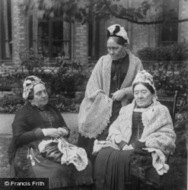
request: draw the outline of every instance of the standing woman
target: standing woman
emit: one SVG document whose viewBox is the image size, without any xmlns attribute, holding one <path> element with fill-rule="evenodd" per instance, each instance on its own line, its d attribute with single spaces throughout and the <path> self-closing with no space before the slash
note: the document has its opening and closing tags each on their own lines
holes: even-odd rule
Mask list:
<svg viewBox="0 0 188 190">
<path fill-rule="evenodd" d="M 85 148 L 90 158 L 93 147 L 93 143 L 95 139 L 101 140 L 106 138 L 108 134 L 108 130 L 109 126 L 117 117 L 122 106 L 126 105 L 131 102 L 133 96 L 131 86 L 134 79 L 138 71 L 142 70 L 142 64 L 140 60 L 129 51 L 127 47 L 129 43 L 127 33 L 124 28 L 118 24 L 114 24 L 107 29 L 107 46 L 108 54 L 101 57 L 98 61 L 95 67 L 92 72 L 86 88 L 85 96 L 81 104 L 79 113 L 78 118 L 78 124 L 80 136 L 79 135 L 78 145 Z"/>
</svg>

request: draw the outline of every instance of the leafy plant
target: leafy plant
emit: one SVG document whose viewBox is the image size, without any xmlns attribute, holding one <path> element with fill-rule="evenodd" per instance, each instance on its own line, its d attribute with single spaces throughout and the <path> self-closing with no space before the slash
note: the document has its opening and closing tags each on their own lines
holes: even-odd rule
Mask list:
<svg viewBox="0 0 188 190">
<path fill-rule="evenodd" d="M 142 61 L 144 65 L 144 68 L 150 72 L 153 75 L 155 84 L 157 91 L 161 91 L 167 95 L 172 95 L 177 91 L 183 93 L 187 93 L 188 87 L 187 80 L 188 82 L 188 72 L 184 68 L 184 61 L 188 59 L 188 44 L 184 43 L 178 43 L 180 44 L 175 44 L 164 46 L 154 48 L 150 48 L 148 47 L 143 49 L 138 52 L 138 55 Z"/>
<path fill-rule="evenodd" d="M 83 85 L 81 84 L 86 80 L 86 76 L 83 70 L 82 69 L 81 65 L 76 63 L 77 62 L 62 62 L 58 71 L 53 77 L 51 83 L 51 88 L 54 94 L 63 94 L 66 96 L 74 97 L 76 91 L 79 85 Z"/>
<path fill-rule="evenodd" d="M 10 94 L 11 95 L 7 95 L 2 98 L 1 97 L 0 106 L 0 112 L 3 113 L 15 113 L 17 111 L 23 106 L 24 102 L 21 96 L 17 96 Z"/>
<path fill-rule="evenodd" d="M 188 87 L 187 80 L 188 82 L 188 71 L 184 70 L 185 71 L 180 71 L 179 73 L 175 73 L 168 71 L 170 72 L 157 72 L 153 74 L 155 84 L 157 91 L 161 90 L 162 88 L 166 93 L 167 95 L 174 94 L 176 90 L 177 91 L 180 93 L 187 93 Z"/>
<path fill-rule="evenodd" d="M 20 54 L 21 65 L 26 67 L 28 69 L 29 75 L 33 74 L 33 69 L 36 67 L 41 67 L 43 64 L 45 59 L 42 54 L 40 50 L 39 50 L 37 54 L 32 47 L 31 49 L 27 50 L 29 49 L 25 49 L 22 51 L 20 51 L 19 56 Z"/>
<path fill-rule="evenodd" d="M 79 110 L 79 103 L 76 103 L 74 99 L 73 98 L 69 98 L 59 94 L 55 95 L 50 96 L 50 103 L 56 107 L 60 112 L 78 112 Z"/>
</svg>

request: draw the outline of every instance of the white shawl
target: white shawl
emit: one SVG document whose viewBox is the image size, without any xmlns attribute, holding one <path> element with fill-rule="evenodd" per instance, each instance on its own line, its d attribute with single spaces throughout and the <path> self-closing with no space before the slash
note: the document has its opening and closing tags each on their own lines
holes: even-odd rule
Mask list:
<svg viewBox="0 0 188 190">
<path fill-rule="evenodd" d="M 168 108 L 161 104 L 157 101 L 156 100 L 153 104 L 142 113 L 142 120 L 144 127 L 143 132 L 140 139 L 138 139 L 142 142 L 145 142 L 147 148 L 156 148 L 161 150 L 165 153 L 168 154 L 174 150 L 175 146 L 175 140 L 176 136 L 173 127 L 172 119 L 171 118 Z M 134 102 L 130 104 L 122 108 L 121 108 L 119 116 L 110 127 L 109 130 L 109 134 L 107 138 L 109 140 L 113 140 L 116 135 L 120 136 L 125 142 L 129 143 L 132 133 L 132 119 L 133 111 L 135 106 L 135 102 L 133 101 Z"/>
<path fill-rule="evenodd" d="M 173 152 L 175 148 L 175 142 L 176 136 L 174 131 L 173 126 L 172 120 L 168 109 L 157 101 L 154 101 L 154 103 L 142 113 L 142 122 L 144 126 L 143 132 L 139 141 L 145 142 L 146 148 L 149 152 L 152 152 L 153 164 L 154 167 L 157 171 L 160 176 L 167 171 L 169 167 L 166 163 L 166 156 Z M 115 138 L 119 138 L 129 143 L 132 133 L 132 120 L 133 112 L 135 105 L 135 101 L 127 106 L 123 107 L 120 111 L 119 116 L 109 128 L 109 134 L 106 140 L 115 143 Z"/>
<path fill-rule="evenodd" d="M 112 110 L 112 100 L 109 96 L 111 77 L 111 70 L 112 60 L 110 55 L 105 55 L 100 58 L 92 72 L 91 76 L 88 82 L 86 89 L 85 96 L 81 104 L 78 116 L 78 125 L 80 134 L 86 137 L 92 138 L 96 138 L 105 128 L 109 122 L 111 116 Z M 121 86 L 121 90 L 126 91 L 126 96 L 122 100 L 122 105 L 126 105 L 132 97 L 132 90 L 131 86 L 134 79 L 138 71 L 142 70 L 142 65 L 140 60 L 135 56 L 129 52 L 129 62 L 130 60 L 128 71 L 126 76 Z"/>
</svg>

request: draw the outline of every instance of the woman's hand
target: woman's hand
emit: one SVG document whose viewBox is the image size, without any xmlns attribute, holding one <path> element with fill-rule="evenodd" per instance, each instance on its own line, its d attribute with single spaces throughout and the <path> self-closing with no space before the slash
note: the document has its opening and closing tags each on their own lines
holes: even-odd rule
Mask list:
<svg viewBox="0 0 188 190">
<path fill-rule="evenodd" d="M 56 138 L 60 137 L 62 135 L 62 131 L 55 128 L 48 128 L 46 129 L 42 129 L 44 136 Z"/>
<path fill-rule="evenodd" d="M 124 151 L 125 150 L 133 150 L 135 148 L 131 145 L 127 145 L 127 143 L 123 148 L 122 150 Z"/>
<path fill-rule="evenodd" d="M 125 89 L 121 89 L 119 90 L 118 90 L 114 93 L 112 95 L 112 100 L 114 100 L 121 101 L 124 97 L 126 94 L 126 93 Z"/>
<path fill-rule="evenodd" d="M 61 127 L 60 126 L 57 130 L 61 133 L 61 137 L 62 136 L 68 135 L 68 131 L 65 129 Z"/>
</svg>

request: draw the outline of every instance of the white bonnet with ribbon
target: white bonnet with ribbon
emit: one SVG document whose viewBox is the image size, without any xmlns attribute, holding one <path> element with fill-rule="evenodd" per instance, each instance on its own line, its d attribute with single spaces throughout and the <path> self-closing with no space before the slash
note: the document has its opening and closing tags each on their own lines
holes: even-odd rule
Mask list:
<svg viewBox="0 0 188 190">
<path fill-rule="evenodd" d="M 127 33 L 124 28 L 123 26 L 122 28 L 122 26 L 118 24 L 113 24 L 115 25 L 111 25 L 111 26 L 107 28 L 108 36 L 114 36 L 123 38 L 128 45 L 129 43 L 129 39 L 127 35 Z"/>
<path fill-rule="evenodd" d="M 153 76 L 151 74 L 144 70 L 140 71 L 139 71 L 134 80 L 132 84 L 132 86 L 133 86 L 138 83 L 146 83 L 152 87 L 156 94 L 156 89 L 154 85 Z"/>
<path fill-rule="evenodd" d="M 39 78 L 33 75 L 27 77 L 26 78 L 23 83 L 23 95 L 22 93 L 23 99 L 27 100 L 29 96 L 29 94 L 31 91 L 31 89 L 33 89 L 35 85 L 40 83 L 44 84 L 44 82 Z"/>
</svg>

